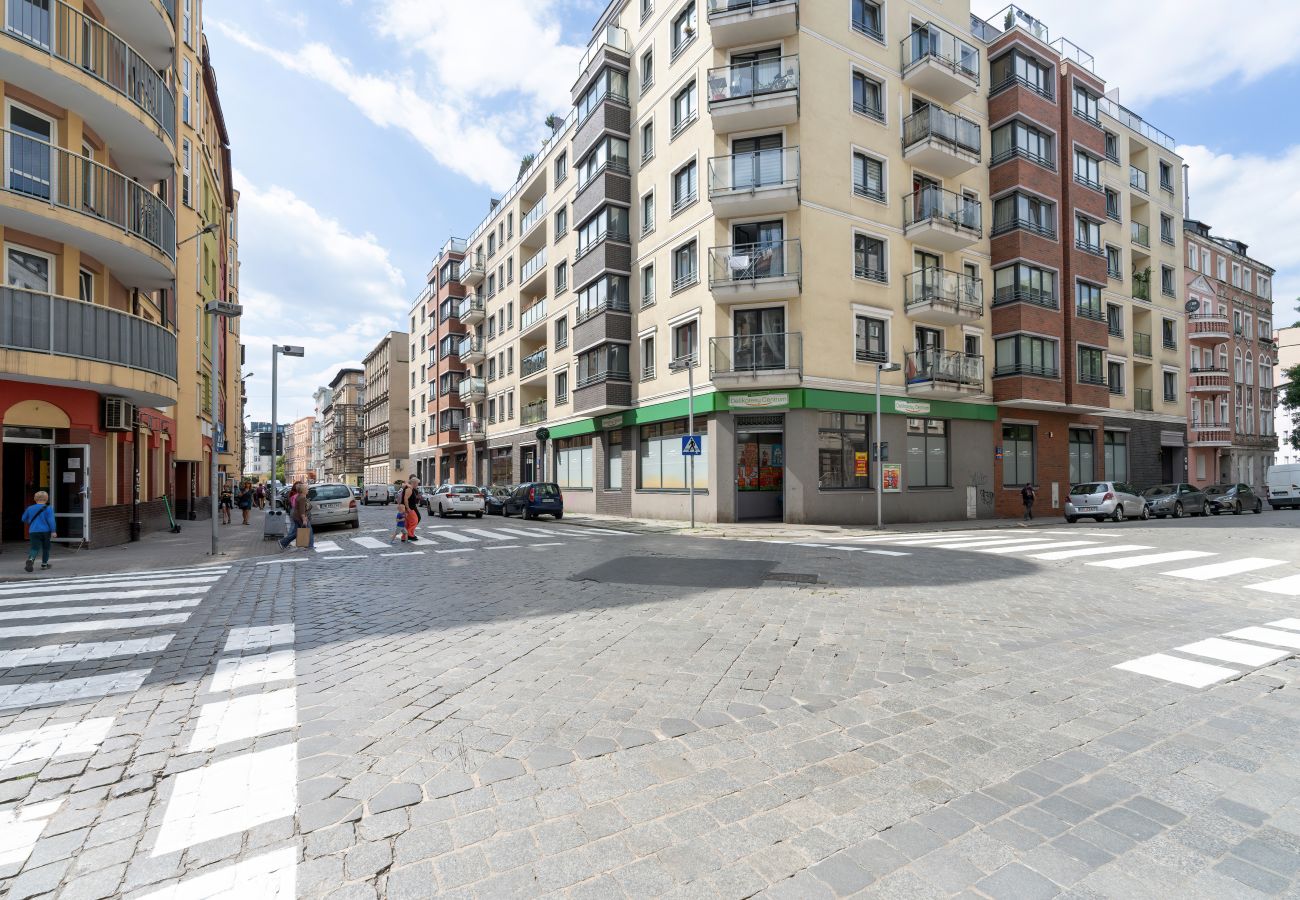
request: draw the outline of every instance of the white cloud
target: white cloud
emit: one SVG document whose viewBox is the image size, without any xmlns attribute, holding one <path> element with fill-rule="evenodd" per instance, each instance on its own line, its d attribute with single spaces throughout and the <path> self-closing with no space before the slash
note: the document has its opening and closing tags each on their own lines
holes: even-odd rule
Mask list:
<svg viewBox="0 0 1300 900">
<path fill-rule="evenodd" d="M 1275 313 L 1279 323 L 1290 324 L 1294 318 L 1296 297 L 1300 296 L 1300 243 L 1295 238 L 1300 232 L 1300 145 L 1289 147 L 1279 156 L 1238 155 L 1215 152 L 1205 146 L 1178 146 L 1177 151 L 1190 167 L 1189 181 L 1191 217 L 1209 224 L 1217 235 L 1248 243 L 1250 255 L 1277 270 L 1274 280 Z"/>
</svg>

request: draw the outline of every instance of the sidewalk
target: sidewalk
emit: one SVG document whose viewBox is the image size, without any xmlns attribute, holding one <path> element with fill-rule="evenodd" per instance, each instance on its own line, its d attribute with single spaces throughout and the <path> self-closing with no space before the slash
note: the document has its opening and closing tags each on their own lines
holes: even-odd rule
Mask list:
<svg viewBox="0 0 1300 900">
<path fill-rule="evenodd" d="M 272 555 L 279 551 L 275 541 L 263 540 L 262 525 L 265 512 L 253 509 L 248 526 L 241 526 L 239 510 L 234 511 L 231 525 L 218 525 L 218 544 L 220 555 L 214 559 L 211 555 L 211 528 L 208 519 L 181 521 L 181 533 L 173 534 L 166 530 L 146 533 L 139 542 L 99 549 L 77 550 L 56 543 L 51 552 L 51 569 L 42 571 L 38 564 L 31 575 L 23 571 L 28 548 L 27 542 L 10 542 L 0 545 L 0 582 L 17 580 L 180 568 L 229 562 Z"/>
<path fill-rule="evenodd" d="M 618 528 L 644 534 L 675 534 L 722 538 L 828 538 L 896 533 L 988 530 L 1059 526 L 1065 522 L 1060 515 L 1039 517 L 1028 523 L 1016 518 L 981 519 L 919 523 L 902 523 L 879 529 L 867 525 L 855 526 L 796 524 L 777 522 L 699 523 L 693 530 L 688 521 L 635 518 L 586 513 L 566 513 L 563 522 L 579 526 Z"/>
</svg>

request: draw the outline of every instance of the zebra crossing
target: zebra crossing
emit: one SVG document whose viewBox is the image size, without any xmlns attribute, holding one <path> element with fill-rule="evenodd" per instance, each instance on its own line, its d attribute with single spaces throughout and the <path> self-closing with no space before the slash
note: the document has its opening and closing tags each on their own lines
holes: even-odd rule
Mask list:
<svg viewBox="0 0 1300 900">
<path fill-rule="evenodd" d="M 1112 668 L 1164 681 L 1195 688 L 1203 688 L 1238 678 L 1253 670 L 1300 654 L 1300 619 L 1287 618 L 1267 623 L 1263 626 L 1248 626 L 1177 647 L 1171 651 L 1147 655 L 1117 664 Z"/>
</svg>

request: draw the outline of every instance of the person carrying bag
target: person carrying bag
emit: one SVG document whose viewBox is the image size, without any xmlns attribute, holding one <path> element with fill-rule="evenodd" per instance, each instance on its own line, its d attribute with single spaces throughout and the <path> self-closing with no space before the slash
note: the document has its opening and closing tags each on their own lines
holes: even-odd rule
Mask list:
<svg viewBox="0 0 1300 900">
<path fill-rule="evenodd" d="M 311 505 L 303 482 L 295 482 L 288 498 L 290 521 L 294 527 L 280 543 L 281 549 L 287 549 L 291 543 L 296 543 L 298 549 L 307 550 L 314 549 L 314 533 L 311 523 Z"/>
</svg>

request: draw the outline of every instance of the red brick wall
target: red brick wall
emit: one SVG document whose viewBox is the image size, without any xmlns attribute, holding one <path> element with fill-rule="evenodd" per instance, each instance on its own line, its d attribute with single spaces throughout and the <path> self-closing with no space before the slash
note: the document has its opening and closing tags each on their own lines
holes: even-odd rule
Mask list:
<svg viewBox="0 0 1300 900">
<path fill-rule="evenodd" d="M 1002 427 L 1004 419 L 1035 423 L 1036 441 L 1035 484 L 1038 494 L 1034 514 L 1045 517 L 1062 516 L 1069 485 L 1069 431 L 1072 425 L 1095 425 L 1093 451 L 1095 469 L 1091 477 L 1100 478 L 1103 470 L 1102 421 L 1099 417 L 1031 409 L 1002 408 L 1000 412 L 995 437 L 998 446 L 1002 447 Z M 1019 517 L 1024 513 L 1020 497 L 1021 484 L 1003 487 L 1003 462 L 995 459 L 994 470 L 994 483 L 996 487 L 995 509 L 998 516 Z M 1052 507 L 1052 483 L 1059 484 L 1058 506 Z"/>
</svg>

